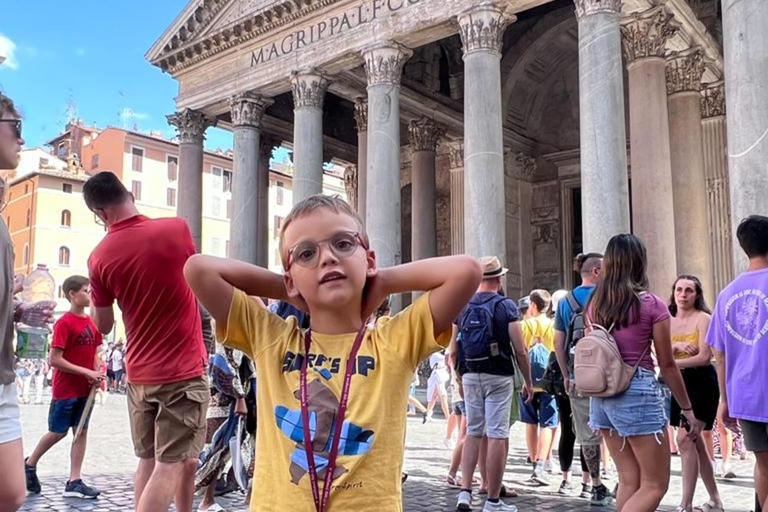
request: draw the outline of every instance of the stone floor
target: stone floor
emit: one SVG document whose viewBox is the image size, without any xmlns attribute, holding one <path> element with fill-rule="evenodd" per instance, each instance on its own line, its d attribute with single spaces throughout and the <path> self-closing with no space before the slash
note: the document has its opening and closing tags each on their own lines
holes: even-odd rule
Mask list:
<svg viewBox="0 0 768 512">
<path fill-rule="evenodd" d="M 29 497 L 21 511 L 123 511 L 132 510 L 133 471 L 136 464 L 131 447 L 125 396 L 111 395 L 105 407 L 97 406 L 92 419 L 88 449 L 83 469 L 86 482 L 102 490 L 102 495 L 98 500 L 86 501 L 63 498 L 61 494 L 68 474 L 69 458 L 69 441 L 63 441 L 42 459 L 38 472 L 44 488 L 41 495 Z M 409 512 L 445 512 L 455 510 L 456 490 L 447 488 L 442 480 L 447 470 L 449 453 L 442 444 L 446 423 L 441 418 L 422 426 L 420 420 L 409 419 L 405 458 L 405 469 L 410 475 L 404 487 L 404 511 Z M 584 499 L 562 497 L 556 494 L 557 477 L 553 475 L 553 486 L 530 488 L 524 484 L 530 473 L 525 461 L 523 429 L 518 425 L 513 428 L 512 447 L 505 477 L 506 484 L 518 490 L 520 497 L 509 501 L 517 505 L 520 511 L 551 510 L 559 512 L 595 512 Z M 744 512 L 753 509 L 752 474 L 752 464 L 748 462 L 738 462 L 735 468 L 737 474 L 745 477 L 726 481 L 718 481 L 728 512 Z M 47 427 L 47 405 L 22 405 L 22 418 L 26 454 Z M 680 496 L 680 458 L 673 457 L 673 474 L 669 492 L 662 502 L 661 510 L 674 510 Z M 247 510 L 241 494 L 232 494 L 217 501 L 230 512 Z M 706 501 L 701 483 L 697 492 L 695 503 Z M 482 503 L 478 500 L 474 509 L 481 510 Z"/>
</svg>

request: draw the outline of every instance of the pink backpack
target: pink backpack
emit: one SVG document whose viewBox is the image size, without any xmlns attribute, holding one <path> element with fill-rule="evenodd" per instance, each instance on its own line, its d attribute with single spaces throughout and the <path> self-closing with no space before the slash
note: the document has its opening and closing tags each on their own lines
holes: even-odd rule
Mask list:
<svg viewBox="0 0 768 512">
<path fill-rule="evenodd" d="M 610 333 L 613 327 L 607 329 L 597 324 L 591 324 L 586 316 L 588 332 L 577 342 L 575 350 L 574 371 L 575 385 L 577 390 L 581 395 L 589 397 L 611 397 L 622 393 L 628 389 L 631 381 L 640 363 L 650 348 L 650 342 L 636 364 L 631 366 L 624 362 L 615 339 Z"/>
</svg>

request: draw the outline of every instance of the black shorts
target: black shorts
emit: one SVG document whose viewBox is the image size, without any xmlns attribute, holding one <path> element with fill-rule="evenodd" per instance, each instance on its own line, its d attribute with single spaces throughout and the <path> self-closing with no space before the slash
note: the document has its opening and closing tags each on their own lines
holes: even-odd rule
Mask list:
<svg viewBox="0 0 768 512">
<path fill-rule="evenodd" d="M 696 418 L 705 423 L 704 431 L 712 431 L 717 414 L 720 397 L 716 371 L 712 365 L 698 367 L 686 368 L 681 369 L 683 380 Z M 681 409 L 674 397 L 671 402 L 670 421 L 671 426 L 680 426 Z"/>
<path fill-rule="evenodd" d="M 452 404 L 453 414 L 460 416 L 464 415 L 466 414 L 465 403 L 463 399 L 459 401 Z"/>
<path fill-rule="evenodd" d="M 114 380 L 115 376 L 114 372 L 110 369 L 107 370 L 107 375 L 108 379 L 113 380 Z"/>
</svg>

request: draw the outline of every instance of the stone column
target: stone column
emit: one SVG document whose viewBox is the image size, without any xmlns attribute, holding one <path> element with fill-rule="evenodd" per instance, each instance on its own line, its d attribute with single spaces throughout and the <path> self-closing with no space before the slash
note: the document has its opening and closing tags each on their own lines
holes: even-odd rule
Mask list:
<svg viewBox="0 0 768 512">
<path fill-rule="evenodd" d="M 693 274 L 701 280 L 708 302 L 713 303 L 712 264 L 710 249 L 710 231 L 707 216 L 706 183 L 704 169 L 700 102 L 701 78 L 704 72 L 704 63 L 702 50 L 696 48 L 670 56 L 667 63 L 666 72 L 669 118 L 674 210 L 674 221 L 677 255 L 677 273 Z"/>
<path fill-rule="evenodd" d="M 258 236 L 261 226 L 268 223 L 267 217 L 261 215 L 262 209 L 260 203 L 266 196 L 264 192 L 265 184 L 259 177 L 259 153 L 261 124 L 266 107 L 273 102 L 251 92 L 246 92 L 233 97 L 230 102 L 234 139 L 233 181 L 232 186 L 233 216 L 230 220 L 230 257 L 250 263 L 262 265 L 257 256 L 260 251 L 262 242 Z"/>
<path fill-rule="evenodd" d="M 731 229 L 731 219 L 728 170 L 728 156 L 726 150 L 726 119 L 724 85 L 722 81 L 707 85 L 702 91 L 701 108 L 703 139 L 704 173 L 705 171 L 708 207 L 708 225 L 711 232 L 711 250 L 713 266 L 714 292 L 715 297 L 733 278 L 734 273 L 732 244 L 734 237 Z"/>
<path fill-rule="evenodd" d="M 412 234 L 411 252 L 413 261 L 437 256 L 436 201 L 437 194 L 436 185 L 436 147 L 439 140 L 446 131 L 431 119 L 424 117 L 409 124 L 409 136 L 412 152 Z"/>
<path fill-rule="evenodd" d="M 356 193 L 357 202 L 356 207 L 358 213 L 365 223 L 367 208 L 367 158 L 368 136 L 368 105 L 366 100 L 362 98 L 358 98 L 354 107 L 354 116 L 356 123 L 358 138 L 358 163 L 356 169 L 356 176 L 357 184 Z"/>
<path fill-rule="evenodd" d="M 491 2 L 482 2 L 458 16 L 463 49 L 463 57 L 465 66 L 464 109 L 465 123 L 464 146 L 465 162 L 464 199 L 465 221 L 472 229 L 465 231 L 465 252 L 474 256 L 495 255 L 503 259 L 506 247 L 505 238 L 504 155 L 502 129 L 500 62 L 503 31 L 509 20 L 502 8 Z"/>
<path fill-rule="evenodd" d="M 616 234 L 630 232 L 630 226 L 623 74 L 620 25 L 621 0 L 575 0 L 579 31 L 579 80 L 582 231 L 584 252 L 603 252 L 610 238 Z"/>
<path fill-rule="evenodd" d="M 265 268 L 269 268 L 271 260 L 269 229 L 271 220 L 269 214 L 270 161 L 274 148 L 282 143 L 281 139 L 270 135 L 263 134 L 260 138 L 258 167 L 257 188 L 257 201 L 258 207 L 256 216 L 259 221 L 257 225 L 257 241 L 256 264 Z"/>
<path fill-rule="evenodd" d="M 668 112 L 665 72 L 666 40 L 676 32 L 677 26 L 663 7 L 657 7 L 643 13 L 634 15 L 621 24 L 623 48 L 629 71 L 629 97 L 631 152 L 633 228 L 635 233 L 645 242 L 648 252 L 648 273 L 651 291 L 661 296 L 666 296 L 676 277 L 676 252 Z"/>
<path fill-rule="evenodd" d="M 765 31 L 768 26 L 768 3 L 764 0 L 722 0 L 726 100 L 729 120 L 727 129 L 732 223 L 734 236 L 739 222 L 744 218 L 753 214 L 768 215 L 768 134 L 768 38 Z M 739 273 L 746 268 L 747 258 L 736 242 L 733 246 L 735 272 Z"/>
<path fill-rule="evenodd" d="M 293 181 L 293 200 L 294 204 L 312 195 L 322 193 L 323 184 L 323 102 L 328 85 L 328 81 L 321 72 L 314 69 L 292 73 L 291 84 L 294 102 Z"/>
<path fill-rule="evenodd" d="M 198 251 L 202 246 L 202 220 L 203 210 L 202 203 L 203 185 L 203 144 L 206 128 L 216 125 L 216 120 L 198 111 L 187 109 L 167 117 L 168 123 L 176 127 L 178 132 L 179 150 L 179 173 L 177 215 L 187 221 L 194 241 Z"/>
<path fill-rule="evenodd" d="M 449 148 L 450 180 L 450 205 L 451 217 L 450 221 L 451 231 L 451 248 L 452 254 L 464 254 L 464 150 L 462 141 L 457 141 L 450 144 Z"/>
<path fill-rule="evenodd" d="M 366 208 L 367 230 L 380 267 L 388 267 L 398 264 L 401 259 L 401 228 L 400 224 L 401 210 L 400 187 L 400 124 L 399 99 L 402 68 L 412 52 L 396 42 L 387 42 L 363 52 L 368 82 L 368 103 L 369 107 L 368 126 L 367 192 Z"/>
</svg>

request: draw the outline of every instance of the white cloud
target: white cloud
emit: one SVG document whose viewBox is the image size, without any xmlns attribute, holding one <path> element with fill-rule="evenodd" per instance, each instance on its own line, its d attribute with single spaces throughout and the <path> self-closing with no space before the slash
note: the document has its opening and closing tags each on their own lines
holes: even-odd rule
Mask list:
<svg viewBox="0 0 768 512">
<path fill-rule="evenodd" d="M 15 56 L 16 44 L 9 38 L 0 33 L 0 60 L 5 59 L 0 66 L 12 69 L 18 69 L 18 62 Z"/>
<path fill-rule="evenodd" d="M 149 114 L 134 111 L 134 110 L 129 107 L 125 107 L 120 110 L 118 114 L 123 128 L 132 128 L 133 122 L 141 120 L 146 120 L 150 118 Z"/>
</svg>

